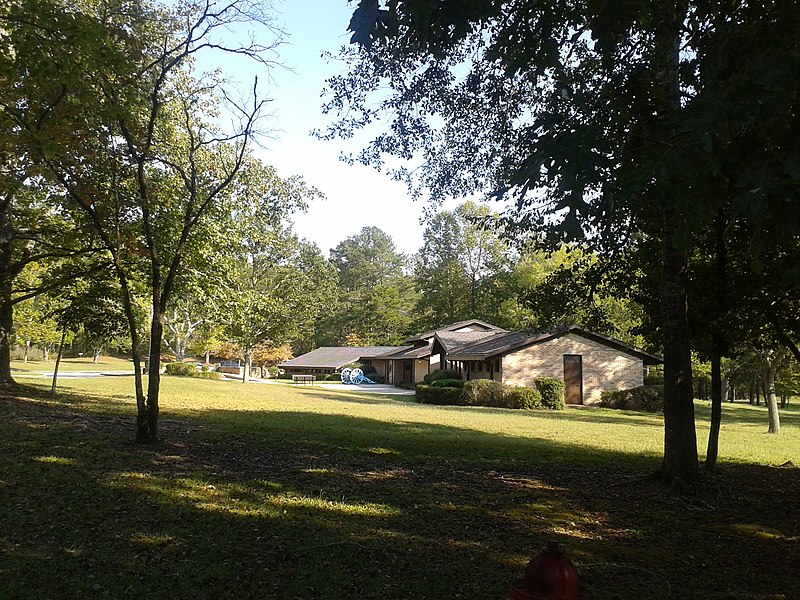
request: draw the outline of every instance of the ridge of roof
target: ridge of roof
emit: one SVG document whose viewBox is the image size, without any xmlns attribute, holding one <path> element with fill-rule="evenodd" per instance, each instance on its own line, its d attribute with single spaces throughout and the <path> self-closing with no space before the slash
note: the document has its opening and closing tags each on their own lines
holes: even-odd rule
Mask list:
<svg viewBox="0 0 800 600">
<path fill-rule="evenodd" d="M 491 331 L 506 331 L 506 330 L 492 324 L 476 319 L 469 319 L 442 326 L 435 329 L 414 335 L 404 340 L 404 343 L 411 343 L 428 338 L 434 337 L 437 332 L 451 332 L 455 329 L 467 326 L 471 324 L 476 324 L 486 328 Z"/>
<path fill-rule="evenodd" d="M 326 346 L 317 348 L 300 356 L 282 362 L 279 366 L 284 367 L 329 368 L 336 368 L 360 358 L 374 358 L 380 355 L 395 351 L 400 347 L 394 346 Z"/>
<path fill-rule="evenodd" d="M 622 351 L 642 359 L 647 364 L 659 364 L 664 362 L 662 357 L 640 350 L 611 337 L 584 329 L 576 325 L 568 325 L 544 333 L 508 332 L 504 335 L 495 336 L 490 339 L 480 340 L 463 346 L 450 354 L 449 358 L 456 360 L 482 360 L 499 354 L 503 354 L 560 337 L 569 333 L 573 333 Z"/>
</svg>

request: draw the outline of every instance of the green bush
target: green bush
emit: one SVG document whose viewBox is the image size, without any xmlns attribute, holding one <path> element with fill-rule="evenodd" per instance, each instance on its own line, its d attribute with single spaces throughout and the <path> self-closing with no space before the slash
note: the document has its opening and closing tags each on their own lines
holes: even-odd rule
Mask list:
<svg viewBox="0 0 800 600">
<path fill-rule="evenodd" d="M 440 405 L 463 405 L 464 403 L 461 394 L 462 390 L 458 388 L 446 387 L 435 387 L 430 385 L 418 384 L 416 387 L 416 398 L 418 402 L 427 404 Z"/>
<path fill-rule="evenodd" d="M 267 367 L 267 371 L 270 378 L 276 378 L 280 375 L 280 371 L 279 367 L 278 367 L 274 365 Z"/>
<path fill-rule="evenodd" d="M 565 385 L 562 380 L 550 377 L 539 377 L 534 380 L 536 388 L 541 395 L 543 407 L 557 410 L 565 409 Z"/>
<path fill-rule="evenodd" d="M 465 404 L 471 406 L 503 407 L 503 391 L 504 386 L 502 383 L 487 379 L 475 379 L 464 383 L 462 396 Z"/>
<path fill-rule="evenodd" d="M 429 385 L 438 380 L 443 379 L 461 379 L 461 375 L 458 371 L 443 369 L 437 369 L 428 374 L 424 376 L 424 383 Z"/>
<path fill-rule="evenodd" d="M 193 377 L 196 373 L 196 369 L 194 365 L 189 363 L 184 363 L 174 362 L 166 364 L 165 370 L 168 375 Z"/>
<path fill-rule="evenodd" d="M 200 372 L 196 372 L 191 376 L 204 379 L 217 380 L 221 380 L 225 379 L 224 374 L 210 371 L 202 371 Z"/>
<path fill-rule="evenodd" d="M 664 390 L 663 385 L 647 385 L 627 390 L 611 391 L 604 391 L 601 395 L 601 399 L 600 406 L 608 408 L 617 409 L 650 412 L 662 412 L 664 403 Z"/>
<path fill-rule="evenodd" d="M 429 384 L 434 387 L 444 387 L 463 388 L 465 382 L 461 379 L 438 379 Z"/>
<path fill-rule="evenodd" d="M 537 390 L 532 388 L 507 385 L 503 391 L 503 407 L 511 409 L 523 409 L 527 410 L 541 408 L 542 406 L 542 394 Z"/>
</svg>

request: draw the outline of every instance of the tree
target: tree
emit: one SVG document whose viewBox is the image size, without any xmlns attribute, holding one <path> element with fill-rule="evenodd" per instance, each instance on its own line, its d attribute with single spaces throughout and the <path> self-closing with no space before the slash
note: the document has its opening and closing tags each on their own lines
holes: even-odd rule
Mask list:
<svg viewBox="0 0 800 600">
<path fill-rule="evenodd" d="M 280 41 L 280 35 L 259 3 L 237 0 L 229 3 L 189 2 L 171 7 L 99 0 L 80 4 L 38 1 L 33 11 L 15 1 L 9 24 L 37 41 L 38 72 L 48 76 L 41 91 L 31 92 L 28 99 L 39 111 L 31 111 L 25 103 L 10 108 L 17 127 L 26 133 L 27 150 L 64 191 L 74 210 L 90 221 L 93 231 L 110 254 L 120 285 L 131 336 L 137 406 L 137 440 L 156 440 L 159 408 L 160 356 L 164 317 L 181 271 L 185 254 L 212 207 L 236 179 L 265 100 L 258 98 L 257 81 L 250 101 L 241 103 L 219 74 L 195 75 L 192 70 L 194 57 L 203 50 L 231 53 L 268 67 L 267 53 Z M 131 281 L 145 273 L 152 312 L 147 392 L 145 396 L 139 365 L 141 361 Z M 275 40 L 269 44 L 250 41 L 226 43 L 215 36 L 224 29 L 261 26 L 260 39 Z M 217 124 L 230 119 L 231 126 L 223 130 Z M 67 130 L 72 137 L 62 144 Z"/>
<path fill-rule="evenodd" d="M 424 329 L 471 318 L 497 320 L 497 283 L 508 267 L 508 248 L 498 235 L 498 215 L 492 213 L 486 205 L 479 205 L 469 200 L 452 211 L 438 211 L 430 220 L 423 234 L 423 246 L 416 258 L 415 278 L 420 297 L 415 311 L 417 315 L 416 328 Z"/>
<path fill-rule="evenodd" d="M 377 227 L 364 227 L 359 233 L 346 239 L 331 250 L 330 261 L 338 276 L 339 294 L 334 305 L 321 326 L 323 343 L 341 344 L 349 337 L 360 340 L 360 345 L 389 345 L 398 343 L 410 333 L 414 295 L 411 279 L 406 273 L 407 263 L 406 257 L 399 252 L 390 236 Z"/>
<path fill-rule="evenodd" d="M 660 478 L 673 485 L 699 479 L 694 418 L 687 292 L 688 259 L 693 235 L 709 226 L 722 202 L 755 188 L 762 219 L 780 219 L 781 194 L 795 188 L 784 158 L 797 141 L 786 136 L 795 120 L 787 108 L 795 92 L 764 85 L 770 107 L 777 108 L 778 126 L 759 138 L 766 150 L 780 136 L 779 152 L 759 154 L 758 162 L 783 175 L 774 186 L 759 167 L 743 166 L 728 195 L 719 193 L 718 179 L 707 176 L 732 147 L 744 163 L 746 136 L 727 125 L 744 123 L 746 112 L 726 122 L 732 94 L 754 99 L 741 85 L 728 86 L 733 65 L 720 50 L 735 40 L 738 61 L 762 83 L 783 80 L 796 65 L 797 42 L 783 8 L 772 5 L 711 4 L 689 1 L 568 4 L 526 1 L 431 4 L 422 0 L 393 0 L 383 10 L 375 0 L 362 0 L 349 23 L 357 47 L 346 56 L 351 66 L 349 74 L 330 80 L 328 110 L 345 115 L 328 130 L 327 136 L 350 135 L 355 128 L 389 114 L 390 131 L 377 137 L 359 159 L 381 165 L 383 154 L 393 154 L 414 164 L 394 169 L 394 174 L 428 190 L 434 199 L 474 192 L 511 198 L 518 209 L 508 219 L 521 230 L 546 229 L 554 243 L 579 238 L 605 255 L 621 251 L 639 234 L 660 244 L 659 332 L 663 342 L 665 365 L 665 446 Z M 709 139 L 709 129 L 722 133 L 728 145 Z M 792 61 L 769 61 L 769 56 L 783 56 L 790 47 Z M 793 228 L 798 210 L 790 208 Z"/>
<path fill-rule="evenodd" d="M 301 335 L 303 329 L 319 317 L 333 291 L 334 274 L 315 245 L 299 240 L 286 224 L 293 212 L 306 209 L 308 200 L 320 194 L 316 189 L 308 187 L 300 177 L 280 178 L 274 169 L 249 157 L 245 162 L 239 179 L 227 203 L 219 208 L 229 216 L 226 221 L 220 213 L 219 223 L 226 225 L 227 242 L 224 263 L 224 297 L 220 299 L 226 338 L 240 348 L 245 365 L 243 381 L 249 381 L 254 349 L 265 344 L 279 346 Z"/>
</svg>

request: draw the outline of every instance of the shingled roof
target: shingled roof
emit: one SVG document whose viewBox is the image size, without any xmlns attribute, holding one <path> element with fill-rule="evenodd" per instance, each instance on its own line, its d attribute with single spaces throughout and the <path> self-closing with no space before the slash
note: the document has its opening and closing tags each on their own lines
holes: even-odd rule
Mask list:
<svg viewBox="0 0 800 600">
<path fill-rule="evenodd" d="M 484 360 L 557 338 L 570 333 L 578 335 L 616 349 L 641 359 L 646 364 L 658 364 L 663 363 L 663 359 L 656 355 L 639 350 L 614 338 L 586 330 L 574 325 L 570 325 L 550 332 L 536 334 L 521 332 L 511 332 L 499 333 L 486 339 L 460 345 L 448 351 L 448 359 L 460 361 L 469 360 Z"/>
<path fill-rule="evenodd" d="M 448 325 L 432 330 L 421 333 L 408 338 L 403 342 L 408 344 L 431 338 L 437 333 L 452 332 L 466 327 L 475 326 L 481 328 L 485 331 L 506 331 L 504 329 L 477 319 L 470 319 Z"/>
<path fill-rule="evenodd" d="M 393 346 L 370 346 L 368 347 L 321 347 L 295 358 L 284 361 L 279 366 L 284 367 L 309 368 L 323 368 L 338 369 L 349 363 L 356 362 L 360 359 L 376 358 L 384 354 L 396 351 L 403 347 Z"/>
</svg>

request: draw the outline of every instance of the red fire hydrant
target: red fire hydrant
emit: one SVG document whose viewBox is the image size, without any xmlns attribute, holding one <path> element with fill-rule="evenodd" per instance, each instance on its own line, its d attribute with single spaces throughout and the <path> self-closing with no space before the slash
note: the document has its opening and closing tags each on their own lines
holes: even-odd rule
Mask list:
<svg viewBox="0 0 800 600">
<path fill-rule="evenodd" d="M 585 596 L 579 595 L 577 570 L 571 561 L 563 552 L 557 542 L 548 542 L 540 554 L 531 560 L 526 567 L 524 579 L 512 583 L 509 590 L 511 600 L 584 600 Z"/>
</svg>

